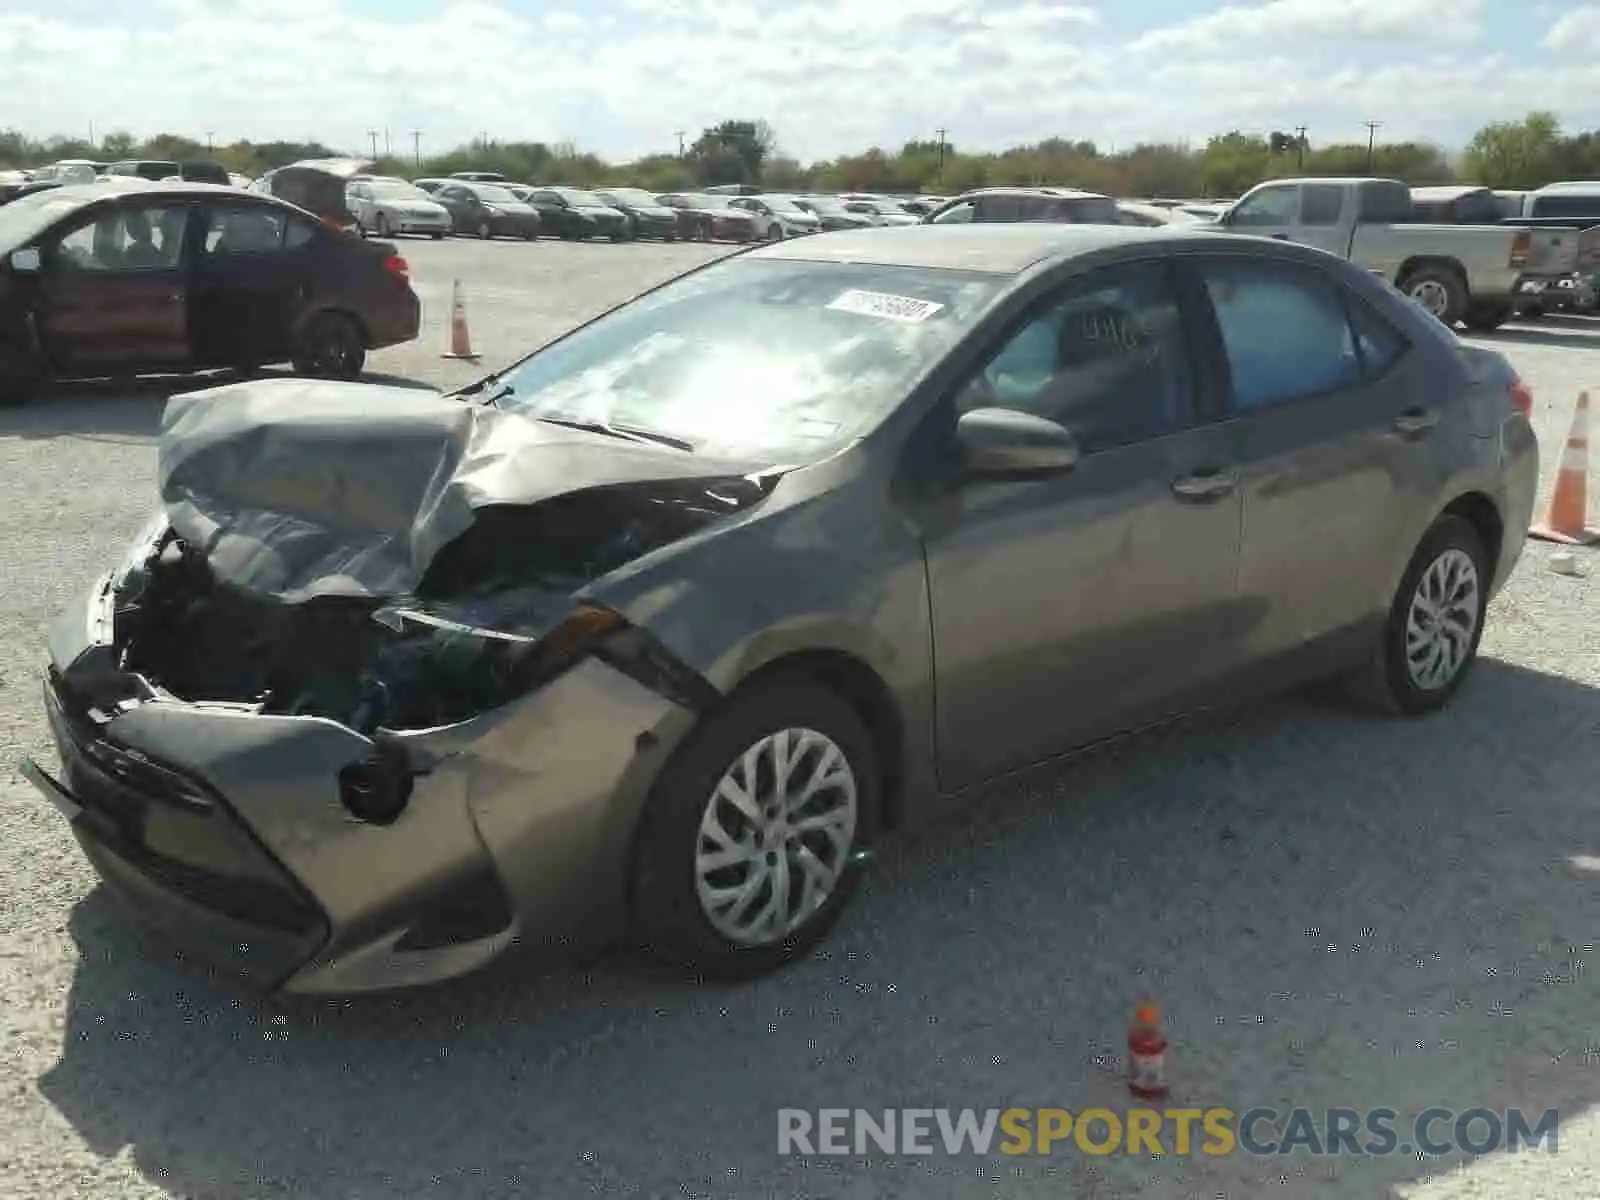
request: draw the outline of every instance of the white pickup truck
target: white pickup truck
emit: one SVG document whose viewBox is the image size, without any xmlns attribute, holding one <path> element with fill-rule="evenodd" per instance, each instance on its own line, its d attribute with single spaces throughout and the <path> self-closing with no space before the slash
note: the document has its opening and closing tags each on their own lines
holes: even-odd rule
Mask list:
<svg viewBox="0 0 1600 1200">
<path fill-rule="evenodd" d="M 1532 296 L 1540 282 L 1575 273 L 1600 252 L 1600 238 L 1545 239 L 1525 227 L 1427 224 L 1415 221 L 1410 188 L 1398 180 L 1369 178 L 1307 178 L 1266 181 L 1248 192 L 1217 220 L 1220 227 L 1240 233 L 1291 240 L 1324 249 L 1381 275 L 1449 326 L 1459 322 L 1474 330 L 1492 330 L 1507 321 L 1518 308 L 1519 297 Z"/>
</svg>

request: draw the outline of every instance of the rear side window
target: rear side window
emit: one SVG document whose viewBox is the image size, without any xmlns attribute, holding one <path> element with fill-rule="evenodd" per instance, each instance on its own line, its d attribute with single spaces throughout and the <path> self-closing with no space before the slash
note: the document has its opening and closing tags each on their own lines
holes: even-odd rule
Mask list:
<svg viewBox="0 0 1600 1200">
<path fill-rule="evenodd" d="M 1589 194 L 1575 194 L 1539 196 L 1534 199 L 1530 216 L 1539 217 L 1576 218 L 1600 220 L 1600 192 Z"/>
<path fill-rule="evenodd" d="M 227 257 L 274 254 L 284 249 L 287 222 L 284 213 L 263 206 L 216 206 L 208 210 L 204 253 L 209 257 Z"/>
<path fill-rule="evenodd" d="M 1360 365 L 1363 380 L 1372 380 L 1384 374 L 1397 363 L 1410 345 L 1399 332 L 1360 298 L 1345 293 L 1344 300 Z"/>
<path fill-rule="evenodd" d="M 1414 210 L 1410 190 L 1403 183 L 1369 182 L 1361 185 L 1360 194 L 1359 221 L 1363 223 L 1402 223 L 1410 221 Z"/>
<path fill-rule="evenodd" d="M 1339 285 L 1318 272 L 1297 264 L 1259 259 L 1221 258 L 1202 261 L 1199 266 L 1218 323 L 1231 372 L 1235 409 L 1245 412 L 1278 406 L 1360 385 L 1366 372 Z M 1382 347 L 1374 340 L 1373 353 L 1379 355 Z"/>
<path fill-rule="evenodd" d="M 974 219 L 981 222 L 1009 222 L 1023 219 L 1022 207 L 1017 197 L 1007 196 L 988 196 L 979 198 Z"/>
<path fill-rule="evenodd" d="M 1333 226 L 1338 223 L 1343 205 L 1344 189 L 1330 185 L 1304 185 L 1301 190 L 1301 204 L 1300 223 L 1306 226 Z"/>
</svg>

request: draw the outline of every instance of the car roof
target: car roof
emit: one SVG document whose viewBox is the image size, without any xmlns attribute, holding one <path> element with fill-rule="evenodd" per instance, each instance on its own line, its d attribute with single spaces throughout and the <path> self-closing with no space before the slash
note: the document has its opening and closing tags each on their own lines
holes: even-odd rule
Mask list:
<svg viewBox="0 0 1600 1200">
<path fill-rule="evenodd" d="M 1437 186 L 1414 187 L 1410 189 L 1413 199 L 1424 202 L 1437 202 L 1455 200 L 1467 195 L 1489 192 L 1488 188 L 1478 185 L 1441 185 Z"/>
<path fill-rule="evenodd" d="M 966 201 L 988 196 L 1020 196 L 1040 198 L 1087 198 L 1108 199 L 1107 194 L 1069 187 L 1043 186 L 998 186 L 974 189 L 960 194 L 955 199 Z"/>
<path fill-rule="evenodd" d="M 1002 275 L 1018 275 L 1046 259 L 1072 257 L 1126 244 L 1182 239 L 1185 244 L 1209 242 L 1220 248 L 1235 248 L 1257 240 L 1235 235 L 1190 232 L 1190 226 L 1151 227 L 1022 222 L 967 225 L 888 226 L 828 233 L 822 236 L 770 243 L 748 252 L 749 256 L 764 259 L 861 263 L 871 265 L 973 270 Z"/>
<path fill-rule="evenodd" d="M 1600 192 L 1600 181 L 1563 181 L 1553 182 L 1542 187 L 1531 193 L 1524 193 L 1536 195 L 1560 193 L 1587 193 Z"/>
</svg>

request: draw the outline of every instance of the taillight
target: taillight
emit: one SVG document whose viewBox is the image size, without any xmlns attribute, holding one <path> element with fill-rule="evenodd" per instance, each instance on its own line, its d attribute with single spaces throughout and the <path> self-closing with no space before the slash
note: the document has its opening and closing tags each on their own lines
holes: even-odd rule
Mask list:
<svg viewBox="0 0 1600 1200">
<path fill-rule="evenodd" d="M 397 254 L 387 257 L 384 263 L 385 269 L 403 279 L 409 279 L 409 265 L 403 256 Z"/>
<path fill-rule="evenodd" d="M 1524 230 L 1518 232 L 1513 239 L 1509 265 L 1514 268 L 1521 268 L 1526 264 L 1530 256 L 1532 240 L 1530 231 Z"/>
<path fill-rule="evenodd" d="M 1510 397 L 1515 408 L 1523 415 L 1531 418 L 1533 403 L 1533 396 L 1530 388 L 1520 379 L 1514 379 L 1510 385 L 1509 390 Z"/>
</svg>

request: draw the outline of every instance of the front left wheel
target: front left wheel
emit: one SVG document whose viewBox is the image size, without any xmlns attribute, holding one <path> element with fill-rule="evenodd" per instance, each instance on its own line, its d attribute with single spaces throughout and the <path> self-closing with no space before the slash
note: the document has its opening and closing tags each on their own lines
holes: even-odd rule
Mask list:
<svg viewBox="0 0 1600 1200">
<path fill-rule="evenodd" d="M 879 761 L 871 734 L 853 708 L 832 690 L 804 678 L 791 676 L 759 684 L 711 717 L 667 766 L 644 813 L 634 847 L 632 903 L 635 921 L 649 947 L 703 978 L 743 979 L 783 967 L 824 937 L 842 913 L 859 880 L 858 849 L 869 844 L 877 828 L 880 794 Z"/>
<path fill-rule="evenodd" d="M 1437 520 L 1419 544 L 1395 594 L 1382 635 L 1368 662 L 1349 679 L 1354 696 L 1366 706 L 1392 715 L 1417 716 L 1442 709 L 1465 682 L 1475 661 L 1486 615 L 1492 567 L 1482 536 L 1469 521 L 1448 513 Z"/>
</svg>

